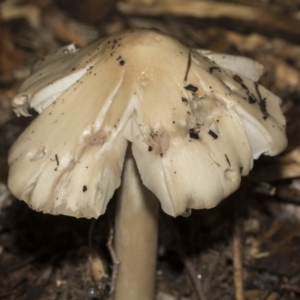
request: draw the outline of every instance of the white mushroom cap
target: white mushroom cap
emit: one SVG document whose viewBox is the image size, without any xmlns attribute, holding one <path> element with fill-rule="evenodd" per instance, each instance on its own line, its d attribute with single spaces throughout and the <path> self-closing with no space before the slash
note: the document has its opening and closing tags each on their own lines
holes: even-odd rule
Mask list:
<svg viewBox="0 0 300 300">
<path fill-rule="evenodd" d="M 197 49 L 196 51 L 201 54 L 205 56 L 215 63 L 223 68 L 225 68 L 242 75 L 254 81 L 258 81 L 264 72 L 264 67 L 258 62 L 249 58 L 245 57 L 217 53 L 207 50 Z"/>
<path fill-rule="evenodd" d="M 35 210 L 56 214 L 64 214 L 79 217 L 97 217 L 105 212 L 106 207 L 120 181 L 125 152 L 129 141 L 143 182 L 159 199 L 164 211 L 173 216 L 181 215 L 188 208 L 211 208 L 238 188 L 242 175 L 247 175 L 252 166 L 253 159 L 261 154 L 274 155 L 286 148 L 285 121 L 280 109 L 280 99 L 244 75 L 243 68 L 238 73 L 232 61 L 224 69 L 199 52 L 187 48 L 172 38 L 157 31 L 137 29 L 123 32 L 97 42 L 85 49 L 64 54 L 64 49 L 39 64 L 21 88 L 21 93 L 13 99 L 13 107 L 18 114 L 28 115 L 27 109 L 31 107 L 41 113 L 22 134 L 10 150 L 9 161 L 9 187 L 16 197 L 25 201 Z M 246 64 L 248 77 L 256 78 L 257 70 L 255 63 Z"/>
</svg>

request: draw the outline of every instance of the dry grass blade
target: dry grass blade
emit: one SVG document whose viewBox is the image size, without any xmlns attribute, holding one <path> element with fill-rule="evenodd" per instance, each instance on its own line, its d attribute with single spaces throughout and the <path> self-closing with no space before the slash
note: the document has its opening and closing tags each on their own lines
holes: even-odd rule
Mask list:
<svg viewBox="0 0 300 300">
<path fill-rule="evenodd" d="M 138 5 L 124 2 L 120 2 L 118 6 L 120 11 L 125 14 L 130 14 L 159 16 L 168 14 L 169 15 L 184 17 L 209 18 L 227 18 L 241 21 L 254 22 L 252 25 L 268 28 L 269 25 L 272 29 L 272 31 L 288 32 L 289 34 L 300 35 L 300 21 L 292 16 L 273 13 L 264 9 L 244 5 L 220 2 L 202 1 L 168 1 L 160 1 L 150 5 L 141 3 Z"/>
<path fill-rule="evenodd" d="M 233 248 L 233 257 L 234 275 L 235 295 L 235 299 L 238 300 L 245 300 L 244 296 L 243 277 L 243 272 L 242 253 L 241 232 L 240 227 L 240 223 L 237 221 L 235 224 L 233 236 L 232 246 Z"/>
</svg>

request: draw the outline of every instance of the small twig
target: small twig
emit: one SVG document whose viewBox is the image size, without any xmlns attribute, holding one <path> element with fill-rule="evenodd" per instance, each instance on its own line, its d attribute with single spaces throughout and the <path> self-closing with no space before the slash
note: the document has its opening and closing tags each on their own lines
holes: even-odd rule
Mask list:
<svg viewBox="0 0 300 300">
<path fill-rule="evenodd" d="M 97 220 L 93 219 L 90 226 L 88 234 L 88 245 L 89 251 L 91 254 L 92 250 L 92 241 L 94 229 L 96 221 Z"/>
<path fill-rule="evenodd" d="M 113 242 L 114 232 L 113 228 L 111 228 L 107 243 L 107 247 L 109 251 L 110 255 L 112 259 L 113 265 L 113 269 L 111 283 L 110 294 L 112 294 L 114 292 L 116 281 L 118 274 L 119 265 L 120 263 L 116 255 L 115 251 L 113 247 Z"/>
<path fill-rule="evenodd" d="M 40 253 L 39 251 L 37 254 L 30 256 L 19 262 L 13 265 L 12 267 L 8 268 L 9 269 L 5 272 L 9 273 L 13 272 L 31 263 L 37 259 Z"/>
<path fill-rule="evenodd" d="M 14 272 L 15 271 L 33 262 L 39 258 L 41 256 L 46 254 L 48 249 L 44 248 L 41 248 L 34 254 L 13 265 L 13 266 L 8 268 L 6 271 L 8 273 Z M 51 258 L 50 263 L 52 260 Z"/>
<path fill-rule="evenodd" d="M 279 284 L 279 289 L 282 290 L 294 292 L 298 294 L 300 294 L 300 286 L 298 285 L 299 286 L 295 285 L 286 283 L 283 283 Z"/>
<path fill-rule="evenodd" d="M 104 278 L 108 277 L 107 276 L 103 262 L 97 252 L 97 255 L 93 250 L 93 235 L 96 222 L 95 218 L 91 223 L 88 234 L 88 252 L 89 250 L 88 259 L 88 265 L 91 276 L 92 279 L 96 286 L 98 286 L 100 281 Z"/>
<path fill-rule="evenodd" d="M 141 16 L 145 15 L 150 16 L 156 16 L 169 15 L 175 17 L 194 17 L 198 19 L 205 18 L 210 18 L 214 19 L 221 18 L 227 18 L 241 22 L 251 22 L 252 25 L 256 27 L 272 27 L 273 31 L 287 33 L 295 39 L 299 37 L 300 32 L 299 25 L 300 21 L 296 18 L 291 18 L 290 14 L 279 14 L 269 9 L 253 7 L 245 5 L 232 3 L 226 3 L 211 1 L 191 1 L 154 1 L 155 3 L 149 5 L 145 0 L 145 4 L 135 5 L 133 1 L 121 1 L 118 4 L 118 8 L 124 15 L 137 15 Z"/>
<path fill-rule="evenodd" d="M 195 269 L 194 264 L 190 258 L 184 254 L 184 257 L 182 257 L 184 264 L 191 280 L 194 286 L 194 287 L 198 300 L 205 300 L 207 299 L 203 291 L 202 283 L 201 282 L 201 278 L 199 278 L 199 274 L 198 273 Z"/>
<path fill-rule="evenodd" d="M 101 258 L 98 254 L 94 252 L 93 255 L 91 252 L 88 258 L 88 264 L 92 280 L 98 288 L 100 282 L 104 279 L 108 277 L 107 272 L 106 274 L 105 268 L 103 262 Z"/>
<path fill-rule="evenodd" d="M 184 81 L 187 81 L 188 75 L 190 70 L 191 64 L 191 54 L 189 51 L 188 56 L 188 60 L 187 67 L 184 79 Z"/>
<path fill-rule="evenodd" d="M 243 277 L 243 271 L 242 254 L 241 235 L 240 226 L 239 228 L 240 223 L 237 221 L 234 227 L 233 239 L 232 243 L 233 253 L 233 261 L 234 277 L 235 295 L 235 299 L 238 300 L 244 300 L 244 296 Z"/>
<path fill-rule="evenodd" d="M 188 257 L 183 248 L 181 239 L 180 235 L 173 222 L 172 221 L 171 223 L 169 218 L 167 218 L 169 225 L 169 227 L 175 239 L 176 244 L 178 253 L 183 262 L 187 272 L 192 282 L 196 296 L 198 300 L 207 300 L 207 299 L 203 291 L 203 289 L 201 279 L 198 275 L 199 275 L 195 268 L 194 264 L 191 259 L 192 258 Z"/>
</svg>

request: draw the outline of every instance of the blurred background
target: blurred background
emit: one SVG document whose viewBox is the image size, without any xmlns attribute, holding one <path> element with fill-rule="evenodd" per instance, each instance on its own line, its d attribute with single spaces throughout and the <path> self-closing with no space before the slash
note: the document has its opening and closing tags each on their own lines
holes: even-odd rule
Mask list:
<svg viewBox="0 0 300 300">
<path fill-rule="evenodd" d="M 0 299 L 53 300 L 85 299 L 104 300 L 110 299 L 111 277 L 113 265 L 107 242 L 112 236 L 114 205 L 114 199 L 110 203 L 106 214 L 97 220 L 77 220 L 69 217 L 45 215 L 32 211 L 23 203 L 15 199 L 7 189 L 7 154 L 10 146 L 33 118 L 16 118 L 10 107 L 10 101 L 17 92 L 22 81 L 29 75 L 32 64 L 39 58 L 61 46 L 75 42 L 78 47 L 84 47 L 95 40 L 129 28 L 156 28 L 176 38 L 189 47 L 207 49 L 219 52 L 250 57 L 260 62 L 266 68 L 260 83 L 283 99 L 282 107 L 287 119 L 288 149 L 278 157 L 259 159 L 249 177 L 244 178 L 240 189 L 214 209 L 206 211 L 193 211 L 190 217 L 172 219 L 161 212 L 160 221 L 156 300 L 244 300 L 289 300 L 300 299 L 300 79 L 300 0 L 238 0 L 234 1 L 144 0 L 111 1 L 107 0 L 6 0 L 0 2 Z"/>
</svg>

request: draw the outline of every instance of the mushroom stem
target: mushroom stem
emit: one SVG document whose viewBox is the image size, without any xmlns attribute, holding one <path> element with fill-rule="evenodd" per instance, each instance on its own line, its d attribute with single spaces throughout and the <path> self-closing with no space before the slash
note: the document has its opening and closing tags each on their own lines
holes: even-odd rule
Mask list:
<svg viewBox="0 0 300 300">
<path fill-rule="evenodd" d="M 115 225 L 115 229 L 114 246 L 117 257 L 120 263 L 116 283 L 114 295 L 114 300 L 122 300 L 126 299 L 135 300 L 153 300 L 155 291 L 156 258 L 157 250 L 158 219 L 159 203 L 156 198 L 143 184 L 130 148 L 129 146 L 124 164 L 122 183 L 118 192 Z"/>
</svg>

